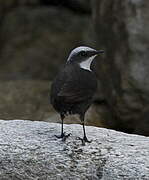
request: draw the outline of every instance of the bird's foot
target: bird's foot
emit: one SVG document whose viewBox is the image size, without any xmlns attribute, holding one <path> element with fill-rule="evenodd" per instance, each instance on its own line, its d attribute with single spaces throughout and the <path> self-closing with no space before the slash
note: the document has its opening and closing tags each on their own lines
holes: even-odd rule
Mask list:
<svg viewBox="0 0 149 180">
<path fill-rule="evenodd" d="M 66 141 L 66 139 L 72 134 L 70 133 L 66 135 L 65 131 L 64 133 L 63 133 L 60 135 L 55 135 L 57 138 L 61 138 L 63 140 L 61 141 Z"/>
<path fill-rule="evenodd" d="M 78 137 L 77 139 L 82 141 L 82 145 L 85 145 L 85 142 L 90 143 L 93 141 L 89 141 L 85 135 L 83 138 Z"/>
</svg>

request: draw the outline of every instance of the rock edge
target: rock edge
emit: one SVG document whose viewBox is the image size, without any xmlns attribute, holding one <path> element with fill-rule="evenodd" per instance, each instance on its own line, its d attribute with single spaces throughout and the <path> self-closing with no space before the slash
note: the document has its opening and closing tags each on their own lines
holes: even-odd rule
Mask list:
<svg viewBox="0 0 149 180">
<path fill-rule="evenodd" d="M 8 121 L 0 120 L 0 180 L 14 179 L 27 180 L 33 179 L 44 180 L 74 179 L 77 180 L 89 179 L 93 180 L 100 179 L 106 180 L 121 179 L 149 179 L 149 138 L 147 137 L 136 135 L 132 135 L 107 129 L 88 126 L 86 129 L 88 137 L 93 142 L 82 147 L 80 140 L 76 140 L 78 136 L 82 136 L 82 129 L 81 125 L 64 125 L 66 133 L 73 133 L 64 143 L 53 135 L 60 133 L 60 124 L 25 120 L 12 120 Z"/>
</svg>

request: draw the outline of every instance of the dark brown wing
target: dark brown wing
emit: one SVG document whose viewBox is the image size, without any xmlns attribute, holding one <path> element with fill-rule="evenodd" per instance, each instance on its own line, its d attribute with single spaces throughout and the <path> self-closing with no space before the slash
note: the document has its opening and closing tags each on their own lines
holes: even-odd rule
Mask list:
<svg viewBox="0 0 149 180">
<path fill-rule="evenodd" d="M 79 68 L 81 67 L 78 66 L 72 67 L 68 66 L 70 67 L 66 67 L 65 71 L 64 76 L 63 78 L 65 79 L 59 90 L 58 94 L 57 95 L 58 97 L 62 97 L 64 102 L 71 103 L 75 103 L 85 101 L 92 98 L 96 90 L 97 84 L 96 78 L 94 74 L 92 72 L 85 70 Z"/>
</svg>

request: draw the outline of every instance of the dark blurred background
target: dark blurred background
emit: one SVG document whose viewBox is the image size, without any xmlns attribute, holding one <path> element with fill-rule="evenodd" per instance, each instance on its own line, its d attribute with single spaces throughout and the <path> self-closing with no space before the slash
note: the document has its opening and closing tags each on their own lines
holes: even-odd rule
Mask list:
<svg viewBox="0 0 149 180">
<path fill-rule="evenodd" d="M 59 118 L 51 106 L 49 98 L 51 81 L 55 76 L 62 64 L 64 64 L 71 50 L 77 46 L 84 45 L 99 49 L 105 49 L 105 55 L 97 59 L 95 66 L 99 81 L 99 87 L 93 105 L 89 110 L 86 117 L 87 125 L 92 125 L 110 128 L 130 133 L 149 135 L 149 79 L 149 10 L 149 1 L 143 0 L 47 0 L 0 0 L 0 119 L 20 119 L 41 120 L 51 122 L 59 122 Z M 78 123 L 74 116 L 66 120 L 67 123 Z"/>
</svg>

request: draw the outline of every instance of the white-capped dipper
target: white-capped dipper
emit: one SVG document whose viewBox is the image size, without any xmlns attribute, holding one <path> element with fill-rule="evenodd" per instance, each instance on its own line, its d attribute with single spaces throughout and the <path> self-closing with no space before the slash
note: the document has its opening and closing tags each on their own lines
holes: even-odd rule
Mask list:
<svg viewBox="0 0 149 180">
<path fill-rule="evenodd" d="M 91 65 L 93 61 L 97 55 L 104 52 L 103 50 L 96 50 L 89 47 L 81 46 L 72 50 L 63 69 L 60 71 L 54 80 L 51 87 L 51 103 L 55 109 L 60 115 L 62 122 L 61 136 L 55 136 L 64 140 L 71 134 L 66 135 L 63 130 L 63 121 L 66 115 L 73 114 L 79 114 L 80 119 L 83 126 L 83 130 L 84 134 L 83 138 L 78 138 L 82 140 L 82 143 L 88 142 L 92 142 L 87 139 L 87 137 L 85 131 L 84 121 L 85 113 L 92 103 L 93 97 L 96 91 L 97 87 L 97 80 L 94 72 L 91 68 Z"/>
</svg>

